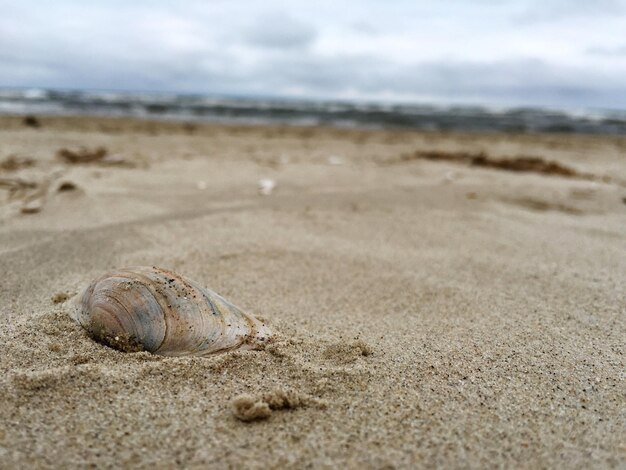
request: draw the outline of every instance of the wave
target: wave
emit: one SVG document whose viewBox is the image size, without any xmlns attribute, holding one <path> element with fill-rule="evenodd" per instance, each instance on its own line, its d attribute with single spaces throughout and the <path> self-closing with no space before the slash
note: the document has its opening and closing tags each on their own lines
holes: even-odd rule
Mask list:
<svg viewBox="0 0 626 470">
<path fill-rule="evenodd" d="M 626 134 L 626 112 L 597 110 L 562 111 L 528 107 L 518 108 L 493 108 L 478 106 L 444 106 L 336 101 L 315 101 L 283 99 L 239 98 L 192 95 L 145 93 L 125 93 L 105 91 L 67 91 L 40 89 L 0 89 L 0 114 L 76 115 L 80 114 L 228 123 L 350 127 L 357 128 L 396 128 L 443 131 L 451 130 L 466 131 L 544 132 L 607 134 Z"/>
</svg>

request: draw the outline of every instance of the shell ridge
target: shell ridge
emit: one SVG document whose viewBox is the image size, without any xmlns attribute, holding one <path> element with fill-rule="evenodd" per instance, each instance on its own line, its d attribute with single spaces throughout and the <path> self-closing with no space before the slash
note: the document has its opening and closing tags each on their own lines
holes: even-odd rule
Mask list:
<svg viewBox="0 0 626 470">
<path fill-rule="evenodd" d="M 132 323 L 135 331 L 138 333 L 143 329 L 142 327 L 133 314 L 133 312 L 130 312 L 126 306 L 118 298 L 110 294 L 106 296 L 109 302 L 113 302 L 118 305 L 121 309 L 125 311 L 128 317 Z M 123 325 L 120 319 L 116 316 L 114 316 L 116 321 L 123 329 Z M 130 279 L 124 276 L 116 276 L 120 279 Z M 131 337 L 127 339 L 132 339 Z"/>
<path fill-rule="evenodd" d="M 161 288 L 150 289 L 163 301 L 159 303 L 163 311 L 172 312 L 172 315 L 164 315 L 166 334 L 161 344 L 154 352 L 158 354 L 172 355 L 181 355 L 177 352 L 181 338 L 176 339 L 176 328 L 172 332 L 171 323 L 187 323 L 192 326 L 194 320 L 204 323 L 201 313 L 193 314 L 190 306 L 191 302 L 187 303 L 188 309 L 181 308 L 179 299 L 181 294 L 176 284 L 181 283 L 188 287 L 188 283 L 185 282 L 183 277 L 175 273 L 165 269 L 157 267 L 148 268 L 144 267 L 131 268 L 136 269 L 146 273 L 145 277 L 153 283 L 161 284 Z M 187 342 L 185 345 L 193 350 L 193 346 Z M 187 294 L 184 290 L 182 294 Z"/>
<path fill-rule="evenodd" d="M 142 286 L 145 286 L 148 291 L 152 296 L 163 312 L 168 306 L 167 299 L 163 294 L 152 288 L 152 283 L 154 280 L 147 274 L 142 274 L 146 269 L 143 267 L 130 267 L 123 270 L 127 272 L 132 276 L 136 278 L 137 282 L 140 282 Z M 169 322 L 164 320 L 164 335 L 158 346 L 152 352 L 157 353 L 166 341 L 169 334 Z M 140 270 L 143 272 L 138 272 Z"/>
<path fill-rule="evenodd" d="M 211 328 L 211 323 L 215 324 L 218 319 L 210 294 L 207 289 L 194 282 L 174 273 L 170 273 L 184 286 L 183 293 L 187 296 L 191 295 L 195 301 L 190 300 L 189 304 L 197 313 L 196 318 L 200 324 L 197 328 L 201 333 L 197 335 L 197 339 L 189 347 L 195 354 L 199 351 L 207 349 L 209 344 L 213 343 L 213 338 L 208 332 L 217 328 Z M 210 310 L 212 315 L 208 317 L 202 313 L 207 311 L 207 305 Z"/>
<path fill-rule="evenodd" d="M 113 296 L 108 295 L 110 296 L 106 296 L 106 300 L 110 302 L 114 303 L 128 314 L 128 310 L 126 308 L 118 299 Z M 112 316 L 121 328 L 124 326 L 122 322 L 118 317 L 117 315 L 112 315 Z M 131 316 L 131 321 L 135 324 L 135 321 L 129 313 L 129 316 L 130 318 Z"/>
<path fill-rule="evenodd" d="M 216 339 L 216 343 L 221 346 L 220 350 L 235 348 L 239 347 L 243 342 L 241 335 L 238 333 L 238 328 L 233 328 L 233 324 L 238 323 L 239 317 L 236 311 L 232 310 L 229 305 L 224 303 L 221 297 L 218 293 L 213 293 L 217 302 L 213 301 L 215 306 L 219 312 L 221 321 L 223 328 L 222 334 L 219 336 L 226 336 L 226 333 L 232 333 L 237 342 L 231 346 L 227 347 L 222 346 L 223 337 Z M 225 305 L 227 309 L 223 309 Z"/>
<path fill-rule="evenodd" d="M 87 286 L 73 301 L 73 307 L 70 311 L 70 317 L 76 321 L 82 326 L 85 327 L 85 325 L 82 312 L 83 313 L 85 309 L 85 304 L 87 304 L 90 296 L 92 295 L 97 281 L 94 281 Z"/>
<path fill-rule="evenodd" d="M 256 329 L 253 321 L 250 321 L 252 317 L 228 301 L 218 294 L 214 293 L 216 300 L 219 301 L 218 308 L 220 312 L 226 311 L 231 318 L 227 319 L 230 323 L 226 324 L 226 319 L 223 320 L 226 328 L 234 334 L 238 342 L 235 346 L 227 348 L 229 349 L 241 347 L 247 343 L 249 339 L 254 336 L 254 332 Z M 247 325 L 248 332 L 242 334 L 240 326 L 239 326 L 242 321 Z"/>
<path fill-rule="evenodd" d="M 152 297 L 163 312 L 168 303 L 164 304 L 161 300 L 165 300 L 161 294 L 152 288 L 152 280 L 148 275 L 137 272 L 137 268 L 125 268 L 119 271 L 124 275 L 119 276 L 120 278 L 138 282 Z M 168 322 L 164 320 L 164 333 L 163 337 L 159 343 L 151 352 L 156 352 L 163 345 L 168 334 Z M 140 324 L 143 331 L 143 325 L 134 318 L 135 316 L 130 313 L 131 316 L 135 325 Z M 140 331 L 137 328 L 136 331 Z"/>
<path fill-rule="evenodd" d="M 211 297 L 212 292 L 202 286 L 198 286 L 197 290 L 201 292 L 206 304 L 208 304 L 211 310 L 212 315 L 212 319 L 221 326 L 221 330 L 218 335 L 213 335 L 210 337 L 206 337 L 203 343 L 210 344 L 216 344 L 219 337 L 223 334 L 226 327 L 224 317 L 222 313 L 213 301 Z M 214 353 L 220 350 L 213 350 Z"/>
</svg>

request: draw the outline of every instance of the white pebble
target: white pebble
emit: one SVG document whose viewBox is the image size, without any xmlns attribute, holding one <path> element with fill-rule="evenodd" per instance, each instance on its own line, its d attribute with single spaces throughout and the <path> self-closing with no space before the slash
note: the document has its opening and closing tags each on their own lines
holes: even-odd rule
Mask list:
<svg viewBox="0 0 626 470">
<path fill-rule="evenodd" d="M 460 175 L 458 172 L 454 171 L 447 171 L 445 174 L 443 181 L 445 183 L 450 183 L 458 179 L 459 179 Z"/>
<path fill-rule="evenodd" d="M 263 178 L 265 179 L 260 179 L 257 183 L 257 185 L 258 191 L 260 195 L 270 195 L 276 186 L 276 182 L 274 180 L 267 178 Z"/>
</svg>

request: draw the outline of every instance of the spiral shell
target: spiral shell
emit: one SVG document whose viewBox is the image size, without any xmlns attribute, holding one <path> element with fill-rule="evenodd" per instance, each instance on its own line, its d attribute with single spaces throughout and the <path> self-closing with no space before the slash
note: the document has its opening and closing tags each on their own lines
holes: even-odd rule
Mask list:
<svg viewBox="0 0 626 470">
<path fill-rule="evenodd" d="M 173 272 L 155 267 L 132 267 L 109 272 L 94 280 L 78 297 L 71 315 L 88 333 L 96 341 L 125 352 L 144 351 L 166 356 L 205 355 L 235 349 L 259 349 L 270 340 L 271 332 L 267 326 L 252 316 L 242 311 L 217 294 Z"/>
</svg>

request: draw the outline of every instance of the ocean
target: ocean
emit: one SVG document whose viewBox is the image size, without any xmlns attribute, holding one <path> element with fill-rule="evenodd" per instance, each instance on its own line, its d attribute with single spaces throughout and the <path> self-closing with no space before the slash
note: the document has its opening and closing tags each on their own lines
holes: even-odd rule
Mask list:
<svg viewBox="0 0 626 470">
<path fill-rule="evenodd" d="M 574 111 L 554 110 L 526 107 L 501 109 L 478 106 L 447 106 L 369 103 L 342 101 L 315 101 L 288 99 L 242 98 L 156 93 L 127 93 L 96 91 L 68 91 L 37 89 L 0 89 L 0 114 L 71 115 L 92 115 L 241 124 L 269 124 L 303 126 L 329 126 L 355 128 L 388 128 L 445 131 L 546 132 L 604 134 L 626 134 L 626 111 L 604 110 L 584 110 Z"/>
</svg>

